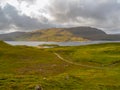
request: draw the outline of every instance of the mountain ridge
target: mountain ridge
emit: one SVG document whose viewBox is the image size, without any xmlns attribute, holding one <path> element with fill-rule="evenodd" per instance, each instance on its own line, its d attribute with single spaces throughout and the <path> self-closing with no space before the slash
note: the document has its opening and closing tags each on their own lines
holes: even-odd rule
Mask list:
<svg viewBox="0 0 120 90">
<path fill-rule="evenodd" d="M 28 32 L 15 32 L 7 34 L 0 35 L 0 40 L 4 40 L 9 41 L 9 40 L 16 41 L 55 41 L 59 42 L 68 41 L 86 41 L 91 40 L 89 41 L 98 40 L 105 40 L 116 41 L 120 40 L 120 34 L 108 34 L 101 30 L 96 28 L 91 27 L 87 27 L 83 26 L 84 27 L 79 27 L 63 28 L 52 28 L 39 30 Z"/>
</svg>

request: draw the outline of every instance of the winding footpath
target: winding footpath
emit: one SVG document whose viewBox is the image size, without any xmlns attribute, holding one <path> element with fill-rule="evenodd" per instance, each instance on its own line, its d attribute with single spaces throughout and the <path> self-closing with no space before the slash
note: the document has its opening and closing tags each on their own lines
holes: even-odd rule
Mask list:
<svg viewBox="0 0 120 90">
<path fill-rule="evenodd" d="M 100 69 L 105 69 L 102 67 L 98 67 L 87 65 L 86 65 L 75 63 L 65 59 L 58 54 L 59 53 L 54 53 L 54 55 L 55 55 L 61 60 L 70 64 L 76 65 L 89 68 Z"/>
</svg>

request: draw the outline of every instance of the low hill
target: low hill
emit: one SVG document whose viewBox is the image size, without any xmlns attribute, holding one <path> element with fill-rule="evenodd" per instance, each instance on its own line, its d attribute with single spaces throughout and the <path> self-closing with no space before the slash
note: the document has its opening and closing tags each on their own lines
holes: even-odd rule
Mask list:
<svg viewBox="0 0 120 90">
<path fill-rule="evenodd" d="M 66 29 L 67 31 L 72 33 L 72 34 L 76 36 L 85 38 L 89 40 L 100 40 L 102 37 L 107 35 L 105 32 L 96 28 L 88 27 L 76 27 L 74 28 L 70 28 Z"/>
<path fill-rule="evenodd" d="M 75 27 L 71 28 L 54 28 L 42 30 L 39 30 L 31 32 L 16 32 L 8 34 L 0 35 L 0 39 L 3 40 L 15 40 L 19 41 L 17 40 L 22 41 L 54 41 L 58 42 L 69 41 L 80 41 L 95 40 L 104 40 L 115 41 L 120 40 L 120 35 L 111 35 L 107 34 L 103 31 L 95 28 L 89 27 Z"/>
<path fill-rule="evenodd" d="M 17 38 L 21 37 L 23 35 L 27 33 L 23 32 L 14 32 L 12 33 L 4 34 L 0 34 L 0 40 L 9 41 L 13 41 Z"/>
<path fill-rule="evenodd" d="M 32 39 L 34 40 L 38 34 L 38 38 L 40 34 L 41 41 L 42 40 L 49 41 L 78 41 L 91 40 L 96 39 L 93 37 L 97 37 L 102 38 L 99 36 L 105 36 L 106 34 L 102 31 L 95 28 L 87 27 L 77 27 L 73 28 L 57 28 L 44 30 L 40 30 L 33 32 L 30 33 L 34 36 L 27 37 L 29 38 L 27 39 Z"/>
<path fill-rule="evenodd" d="M 120 34 L 110 34 L 106 35 L 106 36 L 102 38 L 102 40 L 106 40 L 115 41 L 120 41 Z"/>
<path fill-rule="evenodd" d="M 59 47 L 46 49 L 42 48 L 41 49 L 33 47 L 21 46 L 12 46 L 5 43 L 4 42 L 0 42 L 0 90 L 34 90 L 34 89 L 36 85 L 41 85 L 41 87 L 45 90 L 119 90 L 120 88 L 120 43 L 96 44 L 98 45 L 77 46 L 73 47 Z"/>
<path fill-rule="evenodd" d="M 51 28 L 53 29 L 39 30 L 35 31 L 26 33 L 26 34 L 21 37 L 18 38 L 18 40 L 24 40 L 28 41 L 26 40 L 31 41 L 58 41 L 56 42 L 63 41 L 86 41 L 87 39 L 77 36 L 72 33 L 66 29 L 64 28 L 65 29 L 59 28 Z"/>
</svg>

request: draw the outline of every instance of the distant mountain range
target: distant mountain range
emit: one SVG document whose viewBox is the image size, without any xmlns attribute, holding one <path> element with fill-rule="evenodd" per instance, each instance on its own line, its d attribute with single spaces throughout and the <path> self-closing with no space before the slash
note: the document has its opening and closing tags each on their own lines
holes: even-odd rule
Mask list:
<svg viewBox="0 0 120 90">
<path fill-rule="evenodd" d="M 29 32 L 16 32 L 5 34 L 1 34 L 0 36 L 0 40 L 13 41 L 59 41 L 57 42 L 66 41 L 82 41 L 93 40 L 91 41 L 96 40 L 101 40 L 116 41 L 120 40 L 120 34 L 107 34 L 103 31 L 96 28 L 88 27 L 73 27 L 71 28 L 55 28 L 40 30 Z"/>
</svg>

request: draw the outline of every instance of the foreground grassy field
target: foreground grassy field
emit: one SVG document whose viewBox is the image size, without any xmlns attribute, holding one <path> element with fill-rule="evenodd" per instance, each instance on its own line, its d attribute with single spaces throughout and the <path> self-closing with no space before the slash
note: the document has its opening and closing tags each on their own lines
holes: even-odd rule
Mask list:
<svg viewBox="0 0 120 90">
<path fill-rule="evenodd" d="M 23 46 L 11 46 L 1 41 L 0 44 L 0 90 L 34 90 L 35 86 L 37 85 L 41 85 L 43 89 L 44 90 L 120 90 L 120 43 L 99 44 L 99 45 L 78 46 L 74 47 L 59 47 L 47 49 Z M 59 56 L 55 55 L 56 52 Z"/>
</svg>

